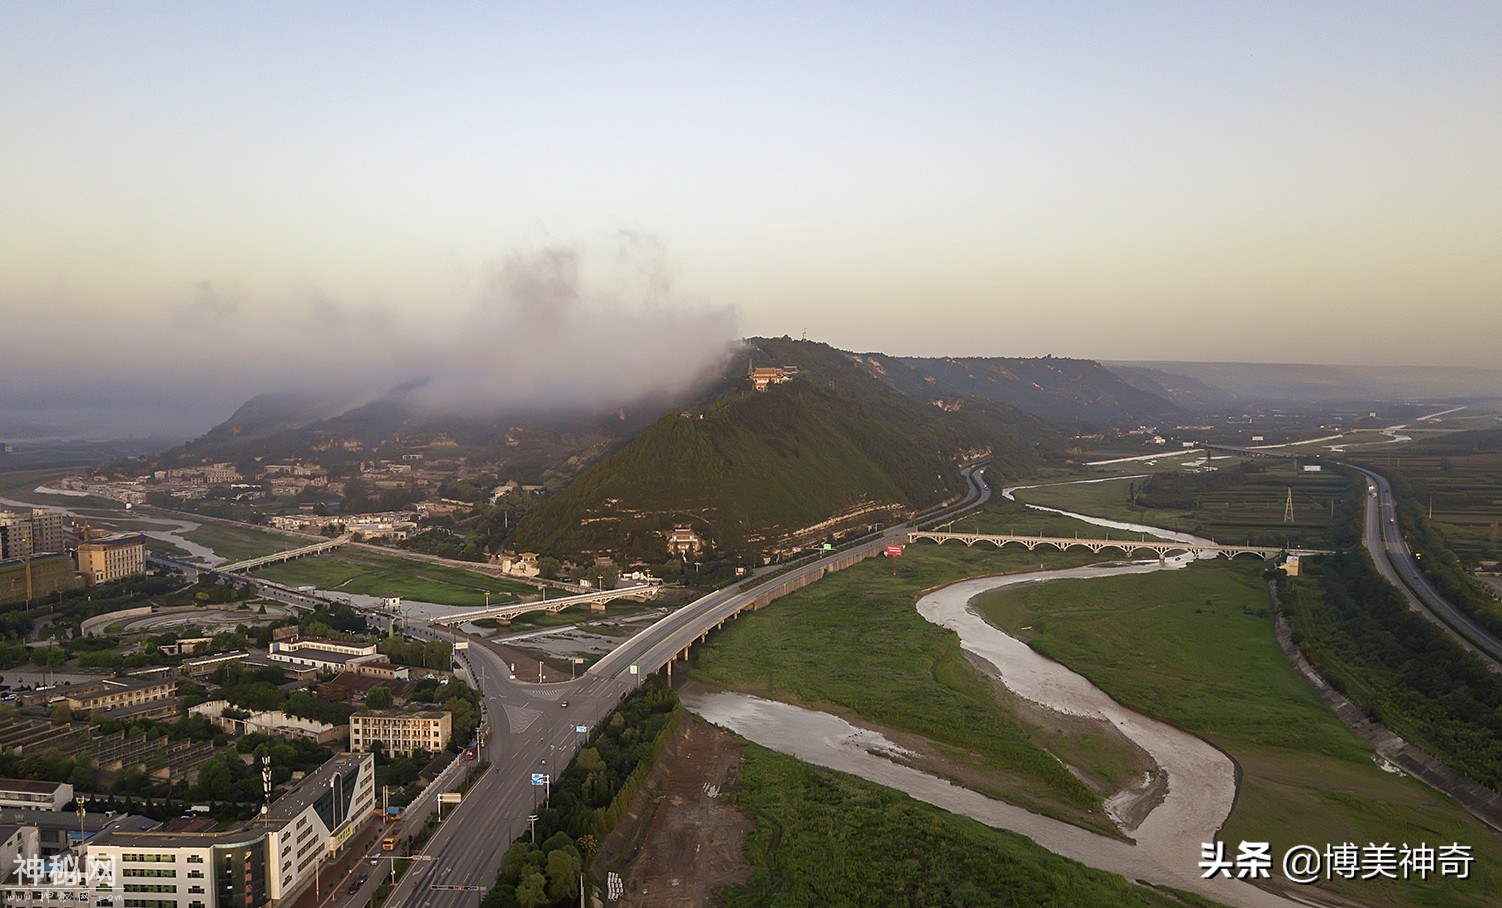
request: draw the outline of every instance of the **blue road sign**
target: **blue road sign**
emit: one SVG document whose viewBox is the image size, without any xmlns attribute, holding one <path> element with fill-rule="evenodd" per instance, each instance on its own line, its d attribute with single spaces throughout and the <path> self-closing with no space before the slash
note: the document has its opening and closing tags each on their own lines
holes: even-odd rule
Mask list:
<svg viewBox="0 0 1502 908">
<path fill-rule="evenodd" d="M 545 783 L 545 775 L 541 773 L 531 773 L 531 784 L 534 786 L 543 786 Z"/>
</svg>

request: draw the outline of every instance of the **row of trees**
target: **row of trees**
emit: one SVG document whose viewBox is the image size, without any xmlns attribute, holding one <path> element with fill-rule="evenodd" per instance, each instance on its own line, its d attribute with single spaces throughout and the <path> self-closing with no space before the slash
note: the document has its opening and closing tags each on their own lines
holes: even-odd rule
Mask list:
<svg viewBox="0 0 1502 908">
<path fill-rule="evenodd" d="M 1401 593 L 1379 575 L 1364 552 L 1350 552 L 1314 561 L 1305 578 L 1287 583 L 1283 594 L 1296 641 L 1317 670 L 1338 690 L 1404 738 L 1432 752 L 1454 768 L 1495 789 L 1502 790 L 1502 677 L 1488 670 L 1480 657 L 1462 648 L 1442 630 L 1412 610 Z"/>
<path fill-rule="evenodd" d="M 483 899 L 480 908 L 536 908 L 577 904 L 579 875 L 598 842 L 620 818 L 638 794 L 648 772 L 662 752 L 681 712 L 677 696 L 654 676 L 631 695 L 601 724 L 562 775 L 553 782 L 550 801 L 537 812 L 536 834 L 542 841 L 515 842 L 506 852 L 496 884 Z"/>
</svg>

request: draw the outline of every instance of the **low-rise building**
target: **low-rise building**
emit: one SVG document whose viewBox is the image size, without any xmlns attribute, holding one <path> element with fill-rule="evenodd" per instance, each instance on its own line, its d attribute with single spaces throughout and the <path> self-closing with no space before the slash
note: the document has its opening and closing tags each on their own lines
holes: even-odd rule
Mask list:
<svg viewBox="0 0 1502 908">
<path fill-rule="evenodd" d="M 81 542 L 76 549 L 78 569 L 88 583 L 95 584 L 122 579 L 130 576 L 144 574 L 146 569 L 144 536 L 137 534 L 104 537 Z"/>
<path fill-rule="evenodd" d="M 765 391 L 769 385 L 791 381 L 798 373 L 798 366 L 786 365 L 779 367 L 767 367 L 755 368 L 750 371 L 750 378 L 753 388 L 757 391 Z"/>
<path fill-rule="evenodd" d="M 176 693 L 176 681 L 168 679 L 114 678 L 72 688 L 62 695 L 62 701 L 75 710 L 90 711 L 98 709 L 106 710 L 139 705 L 173 698 Z"/>
<path fill-rule="evenodd" d="M 348 725 L 336 725 L 276 711 L 261 711 L 253 712 L 234 708 L 226 700 L 213 700 L 191 707 L 189 714 L 207 716 L 216 726 L 233 735 L 264 734 L 279 738 L 308 740 L 321 745 L 342 744 L 348 733 Z"/>
<path fill-rule="evenodd" d="M 9 779 L 0 779 L 0 808 L 22 808 L 57 811 L 74 800 L 74 788 L 70 783 Z"/>
<path fill-rule="evenodd" d="M 190 638 L 180 638 L 171 644 L 165 644 L 158 646 L 158 651 L 167 656 L 182 656 L 197 655 L 206 651 L 212 642 L 212 637 L 194 637 Z"/>
<path fill-rule="evenodd" d="M 90 714 L 93 719 L 116 719 L 128 725 L 138 720 L 174 720 L 181 715 L 184 697 L 173 696 L 168 698 L 95 710 Z"/>
<path fill-rule="evenodd" d="M 272 641 L 267 656 L 276 662 L 334 672 L 342 671 L 354 664 L 382 661 L 385 657 L 379 654 L 374 643 L 370 644 L 314 638 L 298 638 L 286 641 Z"/>
<path fill-rule="evenodd" d="M 208 677 L 224 665 L 235 662 L 242 662 L 248 659 L 252 654 L 248 651 L 241 650 L 214 654 L 184 660 L 181 664 L 180 669 L 184 675 L 194 678 Z"/>
<path fill-rule="evenodd" d="M 349 663 L 348 670 L 354 673 L 384 681 L 401 681 L 408 680 L 410 676 L 410 669 L 406 666 L 402 666 L 391 663 L 383 657 L 379 660 Z"/>
<path fill-rule="evenodd" d="M 670 553 L 676 555 L 694 555 L 703 548 L 703 541 L 691 527 L 685 526 L 677 526 L 667 537 L 667 548 Z"/>
<path fill-rule="evenodd" d="M 452 732 L 452 714 L 445 710 L 428 710 L 412 712 L 397 710 L 372 710 L 350 716 L 350 751 L 355 752 L 367 752 L 379 743 L 385 753 L 392 756 L 407 756 L 418 749 L 433 753 L 443 750 L 448 745 Z"/>
<path fill-rule="evenodd" d="M 408 702 L 417 685 L 413 680 L 387 680 L 346 671 L 328 681 L 317 684 L 316 691 L 318 698 L 332 702 L 353 704 L 357 705 L 363 703 L 370 691 L 376 687 L 385 687 L 391 692 L 393 705 L 402 706 Z"/>
</svg>

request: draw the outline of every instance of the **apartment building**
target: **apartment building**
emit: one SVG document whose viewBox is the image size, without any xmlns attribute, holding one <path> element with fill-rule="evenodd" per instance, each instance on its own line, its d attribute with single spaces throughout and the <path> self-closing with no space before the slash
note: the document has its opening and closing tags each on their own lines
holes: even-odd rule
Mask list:
<svg viewBox="0 0 1502 908">
<path fill-rule="evenodd" d="M 23 558 L 46 553 L 60 553 L 65 550 L 66 540 L 63 514 L 45 509 L 33 508 L 26 512 L 0 510 L 0 559 Z"/>
<path fill-rule="evenodd" d="M 78 569 L 88 583 L 95 584 L 112 581 L 145 573 L 145 539 L 140 534 L 112 536 L 81 542 L 76 549 Z"/>
<path fill-rule="evenodd" d="M 72 709 L 82 711 L 105 710 L 136 706 L 172 698 L 176 693 L 177 680 L 167 679 L 113 678 L 69 689 L 61 698 Z"/>
<path fill-rule="evenodd" d="M 378 743 L 389 756 L 407 756 L 419 749 L 435 754 L 448 745 L 452 732 L 452 714 L 445 710 L 430 710 L 411 712 L 396 710 L 373 710 L 350 716 L 350 751 L 355 752 L 368 752 Z"/>
</svg>

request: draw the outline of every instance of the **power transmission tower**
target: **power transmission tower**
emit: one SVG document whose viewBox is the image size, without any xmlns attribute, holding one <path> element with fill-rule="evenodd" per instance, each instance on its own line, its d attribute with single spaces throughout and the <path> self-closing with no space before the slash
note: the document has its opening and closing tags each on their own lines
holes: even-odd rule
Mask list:
<svg viewBox="0 0 1502 908">
<path fill-rule="evenodd" d="M 1294 521 L 1294 512 L 1293 495 L 1291 487 L 1289 487 L 1286 499 L 1283 522 L 1286 524 L 1292 524 Z"/>
</svg>

